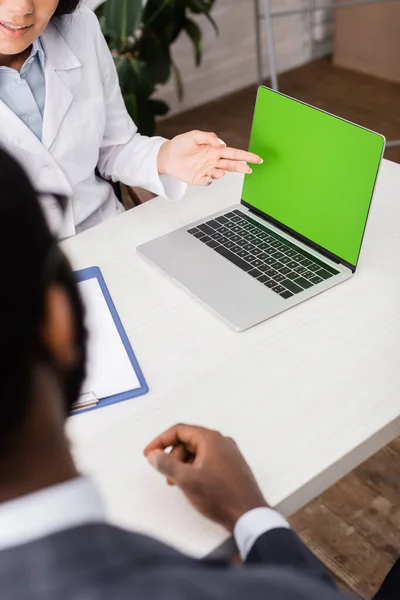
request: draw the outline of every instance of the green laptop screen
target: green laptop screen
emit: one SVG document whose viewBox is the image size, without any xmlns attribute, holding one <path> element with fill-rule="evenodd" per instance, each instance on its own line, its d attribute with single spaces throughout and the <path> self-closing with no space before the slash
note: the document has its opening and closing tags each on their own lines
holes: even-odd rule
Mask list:
<svg viewBox="0 0 400 600">
<path fill-rule="evenodd" d="M 244 178 L 243 201 L 338 257 L 352 266 L 356 266 L 381 158 L 385 142 L 383 137 L 266 88 L 259 88 L 250 142 L 250 150 L 260 155 L 264 161 L 262 165 L 254 165 L 252 174 Z"/>
</svg>

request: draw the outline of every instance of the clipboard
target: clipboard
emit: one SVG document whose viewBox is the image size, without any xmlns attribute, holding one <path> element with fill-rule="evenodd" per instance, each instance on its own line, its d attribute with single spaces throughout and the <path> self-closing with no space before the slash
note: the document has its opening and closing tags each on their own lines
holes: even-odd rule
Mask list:
<svg viewBox="0 0 400 600">
<path fill-rule="evenodd" d="M 136 357 L 116 309 L 104 279 L 98 267 L 90 267 L 81 270 L 75 271 L 75 276 L 78 283 L 96 279 L 103 295 L 109 311 L 126 353 L 133 370 L 135 373 L 139 386 L 132 389 L 123 391 L 123 392 L 101 398 L 96 398 L 96 404 L 93 406 L 79 408 L 73 411 L 72 416 L 114 404 L 146 394 L 148 391 L 148 387 Z"/>
</svg>

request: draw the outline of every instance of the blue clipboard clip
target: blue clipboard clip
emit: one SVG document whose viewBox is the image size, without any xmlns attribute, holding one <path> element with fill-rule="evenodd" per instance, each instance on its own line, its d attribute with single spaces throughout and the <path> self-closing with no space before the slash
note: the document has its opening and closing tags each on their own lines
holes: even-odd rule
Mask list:
<svg viewBox="0 0 400 600">
<path fill-rule="evenodd" d="M 72 415 L 80 414 L 127 400 L 146 394 L 149 390 L 146 382 L 131 345 L 116 309 L 104 279 L 98 267 L 91 267 L 75 271 L 75 276 L 78 282 L 86 281 L 90 279 L 97 279 L 123 344 L 130 361 L 138 379 L 140 387 L 115 395 L 100 399 L 94 398 L 92 405 L 72 411 Z"/>
</svg>

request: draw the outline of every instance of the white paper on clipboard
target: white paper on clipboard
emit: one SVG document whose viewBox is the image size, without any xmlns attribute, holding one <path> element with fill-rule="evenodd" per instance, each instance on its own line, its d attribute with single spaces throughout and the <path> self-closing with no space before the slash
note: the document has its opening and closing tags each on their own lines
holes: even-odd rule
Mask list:
<svg viewBox="0 0 400 600">
<path fill-rule="evenodd" d="M 117 328 L 97 278 L 92 278 L 77 283 L 86 308 L 86 325 L 88 332 L 88 346 L 87 375 L 82 388 L 82 394 L 94 394 L 97 398 L 101 399 L 139 388 L 140 384 Z"/>
</svg>

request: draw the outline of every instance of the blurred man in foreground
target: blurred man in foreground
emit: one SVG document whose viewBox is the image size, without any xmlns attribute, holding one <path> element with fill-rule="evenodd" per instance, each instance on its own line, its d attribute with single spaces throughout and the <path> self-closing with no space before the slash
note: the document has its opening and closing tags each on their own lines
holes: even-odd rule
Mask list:
<svg viewBox="0 0 400 600">
<path fill-rule="evenodd" d="M 196 510 L 234 534 L 244 562 L 244 568 L 191 559 L 149 538 L 115 528 L 107 524 L 96 489 L 90 480 L 79 475 L 73 461 L 64 431 L 66 418 L 78 395 L 84 377 L 86 339 L 83 308 L 70 267 L 50 234 L 33 189 L 20 167 L 10 158 L 0 151 L 0 254 L 2 283 L 0 291 L 0 587 L 3 598 L 19 600 L 89 599 L 204 600 L 339 600 L 343 597 L 318 561 L 299 539 L 281 516 L 269 508 L 248 466 L 234 442 L 214 431 L 178 424 L 153 441 L 144 451 L 150 463 L 173 484 L 178 485 Z"/>
</svg>

